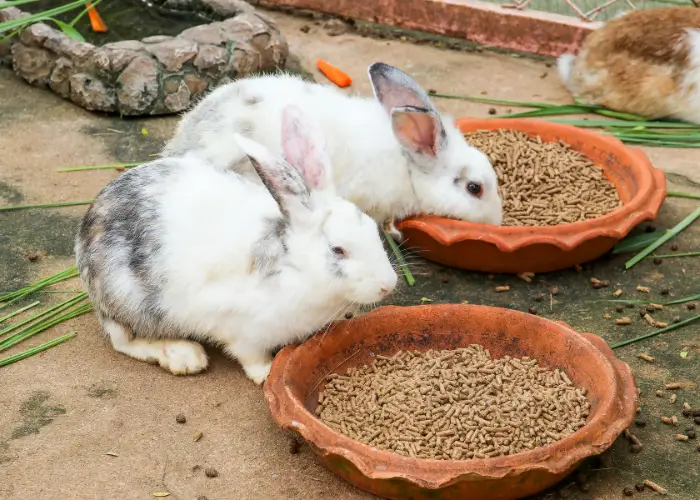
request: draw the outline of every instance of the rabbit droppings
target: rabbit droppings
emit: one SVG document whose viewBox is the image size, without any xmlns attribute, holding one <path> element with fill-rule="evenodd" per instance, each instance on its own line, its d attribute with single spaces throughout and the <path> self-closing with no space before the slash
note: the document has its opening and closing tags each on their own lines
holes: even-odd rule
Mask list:
<svg viewBox="0 0 700 500">
<path fill-rule="evenodd" d="M 117 351 L 144 361 L 155 362 L 175 374 L 197 373 L 207 368 L 208 359 L 197 339 L 217 344 L 241 363 L 247 376 L 258 384 L 265 380 L 271 367 L 270 348 L 302 340 L 357 304 L 375 304 L 395 289 L 397 276 L 383 248 L 377 224 L 354 205 L 335 194 L 329 166 L 318 137 L 308 137 L 302 111 L 291 106 L 283 112 L 285 150 L 294 151 L 286 163 L 252 140 L 232 133 L 228 140 L 243 150 L 264 183 L 253 183 L 233 172 L 214 168 L 202 159 L 189 156 L 165 158 L 134 168 L 106 185 L 85 216 L 77 237 L 76 255 L 79 271 L 102 327 Z"/>
<path fill-rule="evenodd" d="M 669 7 L 632 11 L 608 22 L 587 37 L 578 55 L 566 54 L 560 57 L 558 65 L 562 80 L 573 95 L 588 104 L 601 105 L 614 110 L 640 115 L 651 119 L 672 118 L 700 124 L 700 9 L 692 7 Z"/>
<path fill-rule="evenodd" d="M 232 132 L 240 133 L 265 145 L 277 154 L 289 154 L 279 136 L 281 111 L 287 104 L 295 104 L 312 115 L 327 137 L 335 184 L 339 195 L 352 202 L 381 224 L 419 213 L 435 214 L 464 220 L 501 225 L 502 210 L 495 171 L 485 155 L 469 145 L 449 117 L 441 117 L 422 88 L 404 72 L 383 63 L 375 63 L 368 68 L 376 100 L 346 95 L 336 88 L 307 82 L 289 75 L 263 76 L 239 80 L 215 89 L 182 119 L 174 136 L 162 152 L 164 156 L 194 154 L 221 169 L 229 168 L 229 158 L 240 158 L 244 155 L 230 139 Z M 239 163 L 235 170 L 255 181 L 255 174 L 247 163 Z"/>
</svg>

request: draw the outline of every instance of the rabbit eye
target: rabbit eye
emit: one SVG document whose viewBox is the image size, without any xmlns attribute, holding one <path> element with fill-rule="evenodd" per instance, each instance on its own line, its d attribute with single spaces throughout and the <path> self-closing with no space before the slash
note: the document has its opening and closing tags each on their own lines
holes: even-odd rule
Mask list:
<svg viewBox="0 0 700 500">
<path fill-rule="evenodd" d="M 480 197 L 482 193 L 482 188 L 481 184 L 473 182 L 469 182 L 467 185 L 467 189 L 469 193 L 475 196 Z"/>
<path fill-rule="evenodd" d="M 331 249 L 334 254 L 344 259 L 347 255 L 346 251 L 343 247 L 335 246 L 331 248 Z"/>
</svg>

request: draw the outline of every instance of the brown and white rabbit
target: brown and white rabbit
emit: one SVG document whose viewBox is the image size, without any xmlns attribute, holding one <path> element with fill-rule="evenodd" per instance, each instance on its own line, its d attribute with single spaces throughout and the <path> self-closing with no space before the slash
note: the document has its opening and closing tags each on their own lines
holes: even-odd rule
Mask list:
<svg viewBox="0 0 700 500">
<path fill-rule="evenodd" d="M 559 58 L 558 65 L 560 76 L 570 92 L 584 103 L 601 105 L 614 110 L 640 115 L 651 119 L 672 118 L 700 124 L 700 9 L 692 7 L 669 7 L 632 11 L 608 22 L 587 37 L 577 55 L 565 54 Z"/>
</svg>

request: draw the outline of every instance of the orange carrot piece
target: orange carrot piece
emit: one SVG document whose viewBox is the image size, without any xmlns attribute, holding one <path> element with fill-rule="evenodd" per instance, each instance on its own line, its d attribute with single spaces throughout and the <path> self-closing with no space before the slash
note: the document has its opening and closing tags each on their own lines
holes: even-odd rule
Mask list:
<svg viewBox="0 0 700 500">
<path fill-rule="evenodd" d="M 317 62 L 317 66 L 320 71 L 331 81 L 340 87 L 346 87 L 352 84 L 352 79 L 345 73 L 341 70 L 330 64 L 320 59 Z"/>
<path fill-rule="evenodd" d="M 95 7 L 93 7 L 91 2 L 86 2 L 86 6 L 89 10 L 87 11 L 90 21 L 92 30 L 96 32 L 104 33 L 108 31 L 108 28 L 97 11 Z"/>
</svg>

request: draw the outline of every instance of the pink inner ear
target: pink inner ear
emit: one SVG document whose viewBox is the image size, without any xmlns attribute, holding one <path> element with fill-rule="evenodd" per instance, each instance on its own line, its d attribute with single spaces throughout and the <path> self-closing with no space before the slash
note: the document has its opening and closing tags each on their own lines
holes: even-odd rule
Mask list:
<svg viewBox="0 0 700 500">
<path fill-rule="evenodd" d="M 316 144 L 311 134 L 303 131 L 310 126 L 305 126 L 302 117 L 297 110 L 288 109 L 283 113 L 282 136 L 282 145 L 284 155 L 287 161 L 301 173 L 309 189 L 315 190 L 324 189 L 326 180 L 325 167 L 319 149 L 320 145 Z"/>
<path fill-rule="evenodd" d="M 402 144 L 407 148 L 428 155 L 436 155 L 436 134 L 437 130 L 435 118 L 429 113 L 423 112 L 401 111 L 395 111 L 392 115 L 394 133 Z"/>
</svg>

